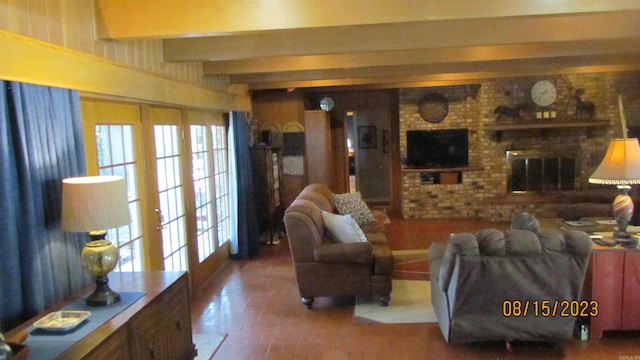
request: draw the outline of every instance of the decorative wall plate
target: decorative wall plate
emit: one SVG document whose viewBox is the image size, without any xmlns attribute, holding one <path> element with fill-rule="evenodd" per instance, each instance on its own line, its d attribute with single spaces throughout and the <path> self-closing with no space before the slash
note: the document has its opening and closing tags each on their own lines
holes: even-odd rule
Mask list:
<svg viewBox="0 0 640 360">
<path fill-rule="evenodd" d="M 422 118 L 426 121 L 433 123 L 439 123 L 447 116 L 448 112 L 448 101 L 445 96 L 438 93 L 431 93 L 426 95 L 420 100 L 419 105 L 419 113 Z"/>
</svg>

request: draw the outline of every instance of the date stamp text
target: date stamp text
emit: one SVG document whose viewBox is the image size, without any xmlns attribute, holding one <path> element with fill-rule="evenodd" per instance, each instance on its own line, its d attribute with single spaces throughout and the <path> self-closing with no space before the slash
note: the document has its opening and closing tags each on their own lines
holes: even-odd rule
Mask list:
<svg viewBox="0 0 640 360">
<path fill-rule="evenodd" d="M 596 317 L 599 313 L 599 309 L 598 302 L 594 300 L 589 301 L 585 300 L 580 301 L 574 300 L 504 300 L 502 307 L 502 315 L 505 317 L 524 317 L 528 316 L 541 317 Z"/>
</svg>

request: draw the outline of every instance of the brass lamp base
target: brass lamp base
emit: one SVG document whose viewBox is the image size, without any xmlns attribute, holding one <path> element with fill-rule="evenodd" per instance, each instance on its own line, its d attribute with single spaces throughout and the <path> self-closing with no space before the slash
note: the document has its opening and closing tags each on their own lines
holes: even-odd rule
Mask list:
<svg viewBox="0 0 640 360">
<path fill-rule="evenodd" d="M 92 294 L 87 297 L 86 302 L 87 306 L 105 306 L 113 304 L 119 302 L 121 299 L 120 294 L 112 290 L 108 285 L 108 279 L 106 275 L 104 276 L 97 276 L 96 281 L 96 289 Z"/>
<path fill-rule="evenodd" d="M 93 240 L 87 243 L 82 252 L 82 262 L 84 266 L 90 273 L 96 277 L 96 289 L 86 300 L 87 306 L 105 306 L 118 302 L 121 298 L 118 293 L 109 288 L 107 274 L 114 269 L 119 257 L 117 248 L 110 242 L 104 239 L 105 232 L 94 232 L 90 234 Z"/>
</svg>

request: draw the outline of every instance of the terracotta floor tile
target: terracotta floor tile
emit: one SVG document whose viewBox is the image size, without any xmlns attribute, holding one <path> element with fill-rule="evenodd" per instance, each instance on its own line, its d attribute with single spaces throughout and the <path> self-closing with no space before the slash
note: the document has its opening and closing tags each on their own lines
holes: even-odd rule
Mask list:
<svg viewBox="0 0 640 360">
<path fill-rule="evenodd" d="M 465 345 L 447 345 L 437 324 L 353 324 L 354 298 L 317 298 L 313 310 L 307 310 L 300 301 L 287 243 L 284 239 L 276 246 L 264 247 L 260 255 L 250 260 L 231 261 L 202 289 L 194 296 L 192 310 L 193 328 L 199 332 L 210 331 L 228 335 L 213 357 L 214 360 L 293 359 L 297 360 L 394 359 L 586 359 L 640 360 L 640 333 L 607 334 L 604 339 L 584 341 L 575 339 L 563 344 L 513 344 L 513 352 L 508 352 L 502 342 Z M 391 222 L 386 229 L 393 250 L 427 249 L 433 241 L 445 242 L 452 231 L 475 231 L 485 227 L 505 228 L 506 224 L 493 224 L 482 221 L 437 220 L 433 221 L 401 220 L 391 216 Z M 406 270 L 417 270 L 413 265 L 407 265 Z"/>
</svg>

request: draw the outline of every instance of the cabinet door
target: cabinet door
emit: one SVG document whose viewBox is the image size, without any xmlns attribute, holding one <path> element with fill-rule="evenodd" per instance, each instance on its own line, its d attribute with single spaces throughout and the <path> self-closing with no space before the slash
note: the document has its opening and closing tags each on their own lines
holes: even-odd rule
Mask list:
<svg viewBox="0 0 640 360">
<path fill-rule="evenodd" d="M 97 360 L 110 359 L 127 360 L 131 359 L 129 351 L 126 326 L 119 329 L 108 338 L 97 346 L 85 357 L 82 358 L 85 360 Z"/>
<path fill-rule="evenodd" d="M 636 251 L 626 251 L 624 261 L 624 279 L 622 324 L 621 329 L 624 330 L 640 330 L 640 252 Z"/>
<path fill-rule="evenodd" d="M 623 276 L 624 266 L 624 251 L 612 251 L 602 250 L 592 252 L 592 300 L 598 301 L 599 311 L 598 316 L 591 318 L 591 326 L 592 334 L 599 338 L 602 336 L 602 330 L 620 329 L 622 318 Z"/>
<path fill-rule="evenodd" d="M 189 359 L 193 358 L 194 348 L 192 337 L 191 321 L 187 283 L 182 281 L 178 286 L 174 286 L 165 294 L 164 299 L 165 308 L 169 310 L 169 314 L 162 317 L 166 319 L 166 333 L 170 340 L 171 345 L 169 354 L 171 359 Z"/>
<path fill-rule="evenodd" d="M 137 360 L 143 360 L 172 359 L 168 354 L 171 348 L 170 337 L 167 333 L 166 328 L 166 308 L 164 310 L 162 301 L 155 301 L 150 304 L 133 317 L 130 322 L 130 329 L 129 342 L 131 357 Z"/>
</svg>

